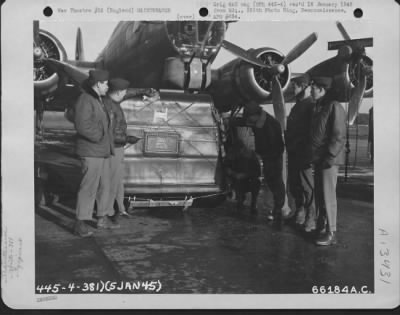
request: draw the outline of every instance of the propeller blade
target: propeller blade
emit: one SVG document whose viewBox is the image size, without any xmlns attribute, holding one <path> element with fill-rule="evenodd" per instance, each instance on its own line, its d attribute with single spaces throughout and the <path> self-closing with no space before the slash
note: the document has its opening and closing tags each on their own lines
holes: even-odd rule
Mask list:
<svg viewBox="0 0 400 315">
<path fill-rule="evenodd" d="M 89 69 L 83 69 L 52 59 L 46 59 L 45 62 L 47 66 L 60 75 L 63 75 L 71 79 L 75 84 L 80 85 L 87 79 L 89 75 L 88 73 Z"/>
<path fill-rule="evenodd" d="M 313 44 L 317 39 L 317 34 L 314 32 L 308 36 L 294 47 L 286 56 L 282 62 L 283 66 L 289 64 L 300 56 L 313 45 Z"/>
<path fill-rule="evenodd" d="M 275 117 L 279 122 L 281 126 L 282 132 L 283 134 L 286 129 L 286 109 L 283 95 L 281 85 L 276 75 L 273 78 L 272 93 L 271 91 L 274 111 Z M 285 149 L 282 156 L 282 177 L 284 182 L 285 188 L 285 200 L 284 204 L 282 208 L 282 212 L 287 214 L 291 212 L 290 206 L 289 205 L 288 194 L 286 193 L 288 185 L 287 181 L 288 177 L 287 166 L 287 155 Z"/>
<path fill-rule="evenodd" d="M 33 37 L 35 46 L 39 46 L 39 22 L 38 20 L 34 20 L 33 23 Z"/>
<path fill-rule="evenodd" d="M 84 55 L 83 42 L 81 30 L 78 26 L 76 38 L 75 60 L 78 61 L 84 61 Z"/>
<path fill-rule="evenodd" d="M 362 74 L 358 83 L 356 87 L 353 89 L 351 97 L 349 101 L 348 108 L 349 113 L 348 114 L 349 119 L 349 123 L 351 126 L 354 122 L 357 116 L 363 97 L 366 87 L 366 75 Z"/>
<path fill-rule="evenodd" d="M 341 22 L 337 21 L 336 24 L 342 36 L 345 40 L 351 40 L 351 38 L 345 29 Z"/>
<path fill-rule="evenodd" d="M 283 131 L 286 130 L 286 109 L 282 90 L 281 85 L 276 75 L 273 78 L 272 92 L 271 93 L 275 117 L 279 122 Z"/>
<path fill-rule="evenodd" d="M 258 59 L 251 55 L 246 51 L 242 48 L 232 43 L 225 40 L 223 40 L 222 43 L 222 47 L 223 47 L 237 57 L 245 61 L 257 66 L 264 68 L 271 68 L 271 67 L 265 64 Z"/>
</svg>

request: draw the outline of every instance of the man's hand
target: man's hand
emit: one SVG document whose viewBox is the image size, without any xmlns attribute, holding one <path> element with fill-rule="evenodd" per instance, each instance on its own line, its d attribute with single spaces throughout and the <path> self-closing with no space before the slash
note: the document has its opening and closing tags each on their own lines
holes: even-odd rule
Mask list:
<svg viewBox="0 0 400 315">
<path fill-rule="evenodd" d="M 160 99 L 160 96 L 158 91 L 152 88 L 148 89 L 146 89 L 143 94 L 143 98 L 144 100 L 148 100 L 155 101 Z"/>
</svg>

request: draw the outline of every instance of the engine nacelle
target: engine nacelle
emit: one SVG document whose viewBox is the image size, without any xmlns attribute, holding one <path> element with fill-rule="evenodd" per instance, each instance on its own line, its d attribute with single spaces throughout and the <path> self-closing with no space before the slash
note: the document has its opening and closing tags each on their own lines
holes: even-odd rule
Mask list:
<svg viewBox="0 0 400 315">
<path fill-rule="evenodd" d="M 356 86 L 359 75 L 358 62 L 352 59 L 345 61 L 341 59 L 337 58 L 333 58 L 332 61 L 328 60 L 318 71 L 312 70 L 310 74 L 312 76 L 323 76 L 330 72 L 325 69 L 329 66 L 332 69 L 336 69 L 336 72 L 332 76 L 334 80 L 333 89 L 334 87 L 336 99 L 341 102 L 348 102 L 352 93 L 352 89 Z M 373 74 L 372 69 L 373 63 L 372 59 L 364 55 L 361 60 L 365 67 L 366 75 L 366 88 L 363 97 L 371 97 L 373 92 Z"/>
<path fill-rule="evenodd" d="M 210 87 L 210 93 L 213 95 L 216 108 L 221 112 L 225 112 L 240 104 L 245 104 L 250 101 L 254 101 L 261 104 L 269 100 L 271 97 L 273 73 L 270 69 L 258 67 L 237 58 L 221 67 L 217 70 L 213 71 L 212 83 Z M 249 51 L 265 64 L 272 66 L 280 64 L 285 57 L 282 53 L 272 48 L 265 47 Z M 290 83 L 290 70 L 288 66 L 285 66 L 285 70 L 277 76 L 284 91 Z"/>
<path fill-rule="evenodd" d="M 67 59 L 67 55 L 65 50 L 60 41 L 52 34 L 48 32 L 43 30 L 39 30 L 39 41 L 38 46 L 34 47 L 34 64 L 33 71 L 34 89 L 36 96 L 45 96 L 55 91 L 57 88 L 59 78 L 57 73 L 45 64 L 44 59 L 51 58 L 56 60 L 63 61 Z"/>
<path fill-rule="evenodd" d="M 373 60 L 367 56 L 362 56 L 361 61 L 360 61 L 363 65 L 365 69 L 367 81 L 366 79 L 366 88 L 364 93 L 364 97 L 371 97 L 373 92 L 373 74 L 372 70 L 373 64 Z M 357 80 L 359 70 L 358 67 L 358 63 L 352 61 L 347 65 L 346 74 L 346 80 L 348 85 L 353 89 L 355 85 Z"/>
</svg>

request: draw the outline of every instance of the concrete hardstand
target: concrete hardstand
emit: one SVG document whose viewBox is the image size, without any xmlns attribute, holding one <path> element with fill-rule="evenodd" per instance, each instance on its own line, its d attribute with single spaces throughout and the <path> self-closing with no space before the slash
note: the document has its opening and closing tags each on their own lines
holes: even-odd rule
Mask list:
<svg viewBox="0 0 400 315">
<path fill-rule="evenodd" d="M 155 281 L 162 284 L 159 293 L 312 293 L 313 286 L 335 286 L 344 290 L 352 288 L 374 291 L 374 210 L 370 194 L 374 189 L 364 180 L 357 184 L 357 177 L 349 177 L 347 182 L 340 176 L 338 182 L 338 242 L 335 246 L 319 247 L 314 244 L 315 236 L 300 231 L 291 225 L 275 226 L 267 220 L 267 212 L 270 205 L 268 193 L 263 185 L 258 200 L 258 216 L 251 216 L 247 199 L 245 209 L 240 213 L 236 212 L 235 200 L 228 200 L 215 208 L 191 208 L 185 213 L 182 209 L 160 208 L 134 209 L 130 217 L 118 219 L 122 228 L 115 230 L 95 230 L 95 220 L 88 222 L 89 228 L 95 232 L 94 236 L 83 239 L 72 234 L 75 214 L 73 198 L 61 199 L 50 205 L 37 207 L 35 216 L 36 238 L 36 284 L 60 283 L 66 287 L 72 282 L 75 286 L 74 293 L 81 293 L 85 283 L 118 282 L 122 291 L 112 293 L 149 293 L 148 287 L 132 288 L 130 282 Z M 85 293 L 96 293 L 88 289 Z"/>
</svg>

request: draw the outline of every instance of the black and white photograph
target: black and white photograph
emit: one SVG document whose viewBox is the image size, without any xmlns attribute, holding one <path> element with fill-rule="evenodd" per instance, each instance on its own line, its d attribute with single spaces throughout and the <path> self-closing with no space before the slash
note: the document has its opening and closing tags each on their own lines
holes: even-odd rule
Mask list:
<svg viewBox="0 0 400 315">
<path fill-rule="evenodd" d="M 31 126 L 30 139 L 18 137 L 16 146 L 30 146 L 29 158 L 18 171 L 30 169 L 18 182 L 30 182 L 31 222 L 29 241 L 16 235 L 23 232 L 25 224 L 19 226 L 17 234 L 3 223 L 2 246 L 2 282 L 11 285 L 23 270 L 22 247 L 32 255 L 30 285 L 24 289 L 40 307 L 50 308 L 66 296 L 79 296 L 82 308 L 94 307 L 92 297 L 102 300 L 118 296 L 124 301 L 136 296 L 172 298 L 183 293 L 188 298 L 222 296 L 255 302 L 260 295 L 276 300 L 298 294 L 324 298 L 348 296 L 373 299 L 383 286 L 398 283 L 396 277 L 398 249 L 393 248 L 393 239 L 398 233 L 398 222 L 378 225 L 384 204 L 376 199 L 378 170 L 391 161 L 398 163 L 398 152 L 381 162 L 374 142 L 385 133 L 382 106 L 394 106 L 376 102 L 376 71 L 382 75 L 382 68 L 376 69 L 377 47 L 381 44 L 373 18 L 364 18 L 353 3 L 342 1 L 284 2 L 259 1 L 197 1 L 200 5 L 193 15 L 170 19 L 168 7 L 155 9 L 157 19 L 118 19 L 117 6 L 65 7 L 68 14 L 79 13 L 80 19 L 61 19 L 62 8 L 44 7 L 42 18 L 32 18 L 30 26 L 33 54 L 28 63 L 33 74 L 31 105 L 24 120 Z M 247 12 L 301 11 L 300 7 L 317 12 L 348 10 L 353 18 L 295 19 L 282 20 L 237 18 Z M 101 20 L 90 18 L 95 14 L 113 14 L 117 18 Z M 132 8 L 125 4 L 123 12 L 137 11 L 139 7 L 132 0 Z M 19 220 L 24 219 L 17 209 L 5 209 Z M 290 305 L 312 308 L 314 304 L 292 301 Z M 375 103 L 381 131 L 374 122 Z M 25 198 L 13 191 L 11 198 Z M 187 301 L 186 307 L 202 307 Z M 392 180 L 398 186 L 398 175 Z"/>
</svg>

